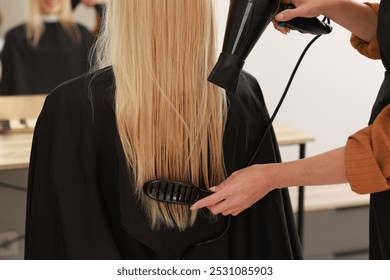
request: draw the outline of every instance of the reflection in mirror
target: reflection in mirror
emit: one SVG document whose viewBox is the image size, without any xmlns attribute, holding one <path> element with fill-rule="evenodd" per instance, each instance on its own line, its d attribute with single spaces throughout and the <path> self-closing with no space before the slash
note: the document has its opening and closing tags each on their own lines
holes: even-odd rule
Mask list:
<svg viewBox="0 0 390 280">
<path fill-rule="evenodd" d="M 0 27 L 1 29 L 3 19 L 1 7 L 0 5 Z M 0 35 L 0 54 L 3 46 L 4 40 Z M 1 78 L 1 74 L 0 76 Z"/>
<path fill-rule="evenodd" d="M 0 96 L 0 135 L 4 135 L 8 133 L 16 133 L 33 132 L 36 122 L 44 103 L 47 94 L 35 94 L 33 95 L 26 95 L 4 96 Z"/>
<path fill-rule="evenodd" d="M 0 36 L 0 55 L 1 53 L 3 48 L 4 42 L 4 38 Z M 3 20 L 1 6 L 0 7 L 0 28 L 1 28 Z M 1 55 L 0 57 L 0 84 L 1 82 L 2 72 L 1 67 L 2 69 L 1 64 Z"/>
<path fill-rule="evenodd" d="M 8 29 L 4 35 L 5 43 L 1 53 L 2 69 L 0 95 L 36 94 L 47 93 L 63 82 L 85 73 L 88 69 L 88 52 L 93 42 L 93 36 L 87 27 L 75 21 L 72 8 L 76 7 L 80 0 L 27 0 L 26 4 L 27 16 L 22 22 Z M 96 10 L 101 12 L 101 8 Z"/>
</svg>

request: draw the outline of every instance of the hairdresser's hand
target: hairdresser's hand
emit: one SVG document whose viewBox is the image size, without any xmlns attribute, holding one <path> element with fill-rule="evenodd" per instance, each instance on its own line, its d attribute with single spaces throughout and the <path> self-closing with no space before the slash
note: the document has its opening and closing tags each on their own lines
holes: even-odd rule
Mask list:
<svg viewBox="0 0 390 280">
<path fill-rule="evenodd" d="M 82 3 L 88 7 L 93 7 L 98 4 L 104 4 L 102 3 L 106 0 L 82 0 Z"/>
<path fill-rule="evenodd" d="M 341 0 L 292 0 L 294 1 L 288 0 L 282 0 L 282 4 L 292 4 L 296 7 L 293 9 L 286 9 L 276 14 L 272 22 L 273 22 L 274 28 L 283 33 L 286 34 L 290 31 L 289 28 L 280 26 L 279 23 L 288 21 L 296 17 L 305 17 L 307 18 L 316 17 L 320 15 L 325 15 L 328 8 L 337 4 Z"/>
<path fill-rule="evenodd" d="M 268 182 L 269 178 L 267 170 L 272 164 L 266 165 L 254 165 L 235 172 L 226 180 L 216 187 L 212 188 L 215 193 L 195 203 L 191 208 L 193 210 L 206 207 L 214 214 L 232 215 L 235 216 L 251 206 L 266 195 L 266 194 L 273 189 L 270 187 Z"/>
</svg>

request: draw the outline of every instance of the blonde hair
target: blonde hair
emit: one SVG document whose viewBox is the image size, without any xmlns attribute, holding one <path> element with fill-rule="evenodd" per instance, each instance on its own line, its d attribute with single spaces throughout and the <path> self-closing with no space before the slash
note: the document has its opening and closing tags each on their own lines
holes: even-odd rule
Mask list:
<svg viewBox="0 0 390 280">
<path fill-rule="evenodd" d="M 115 77 L 116 92 L 115 107 L 117 127 L 128 165 L 135 178 L 135 192 L 149 217 L 153 229 L 162 226 L 183 230 L 193 225 L 198 213 L 190 210 L 188 206 L 171 205 L 154 201 L 146 197 L 142 191 L 143 183 L 153 179 L 167 179 L 192 183 L 208 188 L 222 181 L 225 177 L 223 150 L 223 134 L 227 109 L 225 93 L 207 81 L 207 77 L 216 60 L 215 36 L 212 0 L 112 0 L 107 3 L 106 19 L 99 36 L 97 45 L 98 69 L 112 64 Z"/>
<path fill-rule="evenodd" d="M 29 11 L 26 27 L 26 33 L 28 41 L 34 46 L 37 46 L 44 31 L 43 17 L 40 6 L 39 0 L 30 0 Z M 63 0 L 63 4 L 58 16 L 59 16 L 59 21 L 61 25 L 67 33 L 72 40 L 72 41 L 76 43 L 81 41 L 81 34 L 79 29 L 75 21 L 72 16 L 71 0 Z"/>
</svg>

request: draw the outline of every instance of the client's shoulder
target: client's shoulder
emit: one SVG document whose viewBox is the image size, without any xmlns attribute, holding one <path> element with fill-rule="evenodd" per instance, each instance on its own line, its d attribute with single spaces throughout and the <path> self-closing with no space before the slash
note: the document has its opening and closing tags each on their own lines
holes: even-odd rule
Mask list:
<svg viewBox="0 0 390 280">
<path fill-rule="evenodd" d="M 244 104 L 244 106 L 248 106 L 248 103 L 259 106 L 264 106 L 264 100 L 262 91 L 260 86 L 256 78 L 249 73 L 245 71 L 241 71 L 236 91 L 235 93 L 229 93 L 229 100 L 233 103 L 237 103 L 237 105 Z"/>
<path fill-rule="evenodd" d="M 71 101 L 72 100 L 88 97 L 88 98 L 98 96 L 104 94 L 108 94 L 113 87 L 114 83 L 113 80 L 112 67 L 108 67 L 97 71 L 86 73 L 82 75 L 64 82 L 59 85 L 49 94 L 48 98 L 53 99 L 63 99 Z"/>
</svg>

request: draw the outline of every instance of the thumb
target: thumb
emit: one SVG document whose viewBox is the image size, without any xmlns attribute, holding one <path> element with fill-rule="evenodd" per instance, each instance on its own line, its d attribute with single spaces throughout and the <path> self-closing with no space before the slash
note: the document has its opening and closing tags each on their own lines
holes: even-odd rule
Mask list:
<svg viewBox="0 0 390 280">
<path fill-rule="evenodd" d="M 275 20 L 279 21 L 280 22 L 285 22 L 290 20 L 300 15 L 300 9 L 298 8 L 294 8 L 296 9 L 287 9 L 282 11 L 275 16 Z"/>
</svg>

